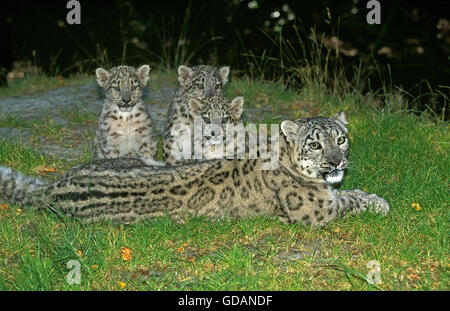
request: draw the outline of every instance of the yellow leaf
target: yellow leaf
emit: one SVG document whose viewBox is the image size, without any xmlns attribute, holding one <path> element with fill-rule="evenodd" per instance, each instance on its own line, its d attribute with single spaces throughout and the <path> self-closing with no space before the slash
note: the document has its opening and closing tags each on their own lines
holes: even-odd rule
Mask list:
<svg viewBox="0 0 450 311">
<path fill-rule="evenodd" d="M 129 248 L 125 247 L 121 247 L 120 250 L 121 251 L 121 255 L 122 259 L 126 261 L 130 260 L 132 256 L 131 254 L 131 250 Z"/>
<path fill-rule="evenodd" d="M 123 289 L 124 287 L 125 289 L 126 283 L 119 281 L 118 282 L 119 286 Z"/>
<path fill-rule="evenodd" d="M 90 267 L 93 269 L 97 269 L 98 267 L 99 266 L 95 264 Z"/>
<path fill-rule="evenodd" d="M 80 250 L 78 250 L 77 253 L 81 258 L 83 255 L 82 251 Z"/>
<path fill-rule="evenodd" d="M 18 215 L 22 213 L 22 209 L 16 209 L 16 215 Z"/>
<path fill-rule="evenodd" d="M 421 209 L 421 207 L 419 203 L 412 203 L 411 206 L 413 208 L 417 211 L 420 211 Z"/>
<path fill-rule="evenodd" d="M 8 204 L 4 203 L 5 204 L 0 204 L 0 210 L 4 210 L 5 211 L 9 209 L 9 208 Z"/>
<path fill-rule="evenodd" d="M 334 230 L 335 233 L 339 233 L 340 232 L 340 228 L 338 227 L 335 229 Z"/>
</svg>

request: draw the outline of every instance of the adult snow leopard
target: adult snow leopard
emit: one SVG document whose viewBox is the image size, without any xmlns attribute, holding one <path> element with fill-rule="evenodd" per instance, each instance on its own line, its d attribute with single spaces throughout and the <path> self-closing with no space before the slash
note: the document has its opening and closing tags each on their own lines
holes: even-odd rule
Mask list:
<svg viewBox="0 0 450 311">
<path fill-rule="evenodd" d="M 281 221 L 314 226 L 320 226 L 339 217 L 349 214 L 356 214 L 368 209 L 384 214 L 388 214 L 389 206 L 385 199 L 373 194 L 368 194 L 358 189 L 336 191 L 329 184 L 339 182 L 347 165 L 348 139 L 345 116 L 340 113 L 332 118 L 318 117 L 296 120 L 281 121 L 281 133 L 279 141 L 279 162 L 276 168 L 269 170 L 261 169 L 262 158 L 252 159 L 212 160 L 172 167 L 149 166 L 137 159 L 118 158 L 105 161 L 96 161 L 72 168 L 58 181 L 48 184 L 15 172 L 8 168 L 0 168 L 0 197 L 11 203 L 25 207 L 31 205 L 38 209 L 50 208 L 89 222 L 108 220 L 127 224 L 146 219 L 167 215 L 176 220 L 184 220 L 191 215 L 218 219 L 224 217 L 239 218 L 260 215 L 277 216 Z"/>
</svg>

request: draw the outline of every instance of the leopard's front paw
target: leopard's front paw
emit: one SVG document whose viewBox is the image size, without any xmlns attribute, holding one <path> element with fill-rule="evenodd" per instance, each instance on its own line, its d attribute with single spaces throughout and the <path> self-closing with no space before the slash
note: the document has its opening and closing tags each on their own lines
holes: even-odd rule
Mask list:
<svg viewBox="0 0 450 311">
<path fill-rule="evenodd" d="M 368 207 L 371 211 L 373 211 L 377 213 L 382 213 L 380 214 L 387 215 L 389 212 L 389 205 L 385 199 L 376 195 L 377 194 L 370 194 L 365 197 L 367 199 Z"/>
</svg>

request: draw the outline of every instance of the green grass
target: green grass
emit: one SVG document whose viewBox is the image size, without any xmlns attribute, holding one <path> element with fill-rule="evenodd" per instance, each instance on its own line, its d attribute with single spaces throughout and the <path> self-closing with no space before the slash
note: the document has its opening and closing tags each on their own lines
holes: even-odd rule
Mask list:
<svg viewBox="0 0 450 311">
<path fill-rule="evenodd" d="M 74 110 L 64 110 L 60 112 L 60 113 L 63 118 L 67 119 L 72 126 L 80 124 L 93 123 L 97 122 L 98 115 L 94 113 L 86 111 L 86 112 Z"/>
<path fill-rule="evenodd" d="M 0 98 L 23 95 L 27 94 L 31 94 L 39 92 L 58 88 L 64 86 L 68 86 L 83 85 L 93 81 L 94 77 L 90 75 L 78 75 L 70 78 L 54 77 L 50 77 L 42 75 L 36 76 L 31 76 L 24 78 L 15 79 L 8 81 L 8 87 L 4 88 L 0 88 Z"/>
<path fill-rule="evenodd" d="M 1 165 L 11 167 L 26 174 L 36 174 L 35 169 L 39 167 L 45 167 L 61 168 L 66 165 L 64 159 L 58 159 L 47 154 L 41 153 L 25 146 L 18 142 L 11 142 L 4 140 L 0 140 L 0 161 Z"/>
<path fill-rule="evenodd" d="M 390 204 L 391 210 L 387 217 L 367 213 L 338 220 L 319 229 L 284 224 L 274 219 L 263 217 L 252 219 L 211 221 L 200 218 L 192 218 L 185 224 L 178 224 L 167 218 L 160 218 L 128 226 L 100 223 L 87 225 L 66 217 L 61 217 L 48 212 L 18 211 L 16 206 L 0 209 L 0 290 L 449 290 L 449 204 L 450 138 L 447 124 L 424 116 L 420 117 L 385 106 L 381 112 L 375 97 L 352 93 L 342 96 L 327 92 L 319 88 L 305 88 L 297 91 L 289 90 L 276 83 L 242 80 L 233 80 L 228 90 L 228 96 L 243 95 L 250 107 L 270 105 L 274 114 L 265 116 L 265 122 L 280 122 L 275 116 L 278 111 L 288 111 L 292 117 L 320 114 L 329 116 L 343 109 L 347 114 L 351 145 L 349 159 L 351 163 L 341 189 L 357 188 L 385 197 Z M 68 168 L 64 160 L 41 154 L 19 143 L 2 141 L 0 145 L 0 165 L 10 166 L 24 173 L 36 175 L 35 167 L 44 165 L 58 167 L 63 171 Z M 66 282 L 67 262 L 74 259 L 81 263 L 81 285 L 70 285 Z M 372 286 L 364 279 L 369 271 L 367 265 L 373 259 L 380 263 L 382 284 Z M 122 246 L 131 249 L 131 260 L 123 260 L 121 254 Z M 21 120 L 10 118 L 5 123 L 20 125 Z M 411 207 L 414 202 L 420 204 L 420 210 Z M 154 87 L 164 84 L 158 79 Z"/>
</svg>

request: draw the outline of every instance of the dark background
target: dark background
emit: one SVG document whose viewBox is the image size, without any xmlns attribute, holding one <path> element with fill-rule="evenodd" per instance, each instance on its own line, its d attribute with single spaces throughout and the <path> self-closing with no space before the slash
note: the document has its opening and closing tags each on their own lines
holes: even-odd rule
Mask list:
<svg viewBox="0 0 450 311">
<path fill-rule="evenodd" d="M 1 66 L 10 71 L 20 62 L 27 61 L 49 75 L 68 75 L 81 72 L 93 73 L 97 66 L 109 67 L 124 63 L 132 65 L 147 63 L 154 68 L 175 68 L 182 63 L 193 65 L 204 63 L 215 65 L 231 65 L 233 74 L 284 80 L 295 87 L 301 87 L 301 81 L 289 73 L 306 63 L 325 64 L 325 55 L 329 54 L 327 71 L 336 70 L 338 64 L 344 71 L 349 82 L 355 81 L 355 68 L 360 67 L 359 86 L 364 92 L 390 86 L 393 90 L 396 86 L 415 97 L 417 109 L 432 109 L 438 113 L 443 109 L 445 97 L 449 98 L 450 72 L 450 22 L 448 1 L 393 1 L 381 0 L 381 25 L 369 25 L 366 21 L 368 0 L 351 0 L 329 1 L 322 0 L 272 1 L 265 0 L 157 1 L 105 1 L 81 0 L 81 25 L 67 25 L 66 20 L 66 1 L 37 1 L 10 0 L 0 2 L 1 43 Z M 318 50 L 322 52 L 323 58 L 313 60 Z M 336 42 L 339 42 L 340 53 L 335 52 Z M 316 45 L 311 38 L 316 33 Z M 249 8 L 256 3 L 257 8 Z"/>
</svg>

